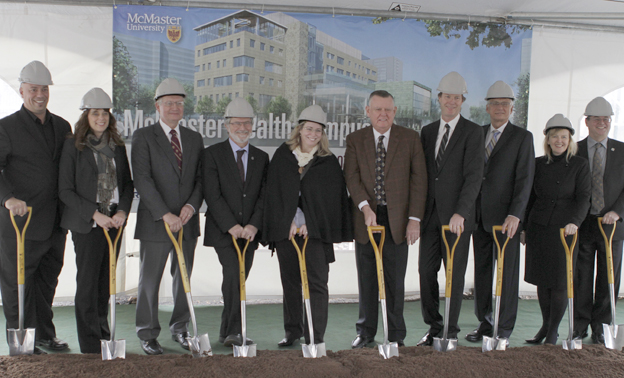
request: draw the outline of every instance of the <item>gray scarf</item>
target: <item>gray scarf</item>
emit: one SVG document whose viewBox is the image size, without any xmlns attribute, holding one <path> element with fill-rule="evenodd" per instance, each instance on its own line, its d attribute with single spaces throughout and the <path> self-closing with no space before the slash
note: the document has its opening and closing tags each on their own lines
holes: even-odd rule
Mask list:
<svg viewBox="0 0 624 378">
<path fill-rule="evenodd" d="M 97 194 L 99 199 L 100 212 L 108 216 L 111 216 L 109 207 L 114 191 L 117 186 L 117 182 L 116 169 L 113 160 L 115 155 L 114 152 L 116 145 L 113 139 L 109 137 L 109 133 L 107 129 L 103 134 L 101 138 L 97 139 L 95 135 L 90 132 L 87 136 L 85 145 L 95 152 L 97 166 L 98 168 L 98 190 Z"/>
</svg>

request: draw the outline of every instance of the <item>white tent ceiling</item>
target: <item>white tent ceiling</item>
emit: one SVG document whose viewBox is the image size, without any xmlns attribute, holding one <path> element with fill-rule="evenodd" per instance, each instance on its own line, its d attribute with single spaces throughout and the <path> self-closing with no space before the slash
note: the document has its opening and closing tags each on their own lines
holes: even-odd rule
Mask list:
<svg viewBox="0 0 624 378">
<path fill-rule="evenodd" d="M 229 2 L 206 0 L 195 1 L 177 0 L 164 1 L 156 0 L 135 0 L 131 1 L 113 0 L 72 0 L 48 1 L 0 0 L 0 2 L 31 3 L 47 3 L 90 6 L 113 6 L 117 4 L 142 4 L 148 6 L 208 7 L 221 8 L 295 12 L 349 14 L 366 16 L 450 20 L 463 20 L 473 22 L 489 22 L 562 27 L 624 32 L 624 0 L 482 0 L 460 1 L 422 0 L 399 0 L 402 2 L 419 7 L 418 12 L 389 12 L 392 5 L 398 3 L 390 0 L 317 0 L 313 2 L 306 0 L 289 0 L 245 1 Z"/>
</svg>

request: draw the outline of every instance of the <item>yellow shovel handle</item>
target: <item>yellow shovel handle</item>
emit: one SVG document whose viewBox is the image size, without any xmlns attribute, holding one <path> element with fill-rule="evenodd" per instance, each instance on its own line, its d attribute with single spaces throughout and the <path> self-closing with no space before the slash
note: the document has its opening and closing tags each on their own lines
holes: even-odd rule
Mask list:
<svg viewBox="0 0 624 378">
<path fill-rule="evenodd" d="M 163 221 L 168 235 L 172 242 L 177 254 L 179 267 L 182 278 L 185 293 L 190 293 L 190 284 L 188 276 L 184 257 L 182 249 L 183 239 L 183 228 L 181 228 L 178 234 L 178 240 L 176 240 L 170 229 L 169 225 Z"/>
<path fill-rule="evenodd" d="M 298 255 L 299 262 L 300 268 L 300 272 L 302 283 L 303 288 L 304 300 L 309 300 L 310 298 L 309 288 L 307 275 L 307 271 L 305 259 L 305 254 L 306 248 L 308 241 L 308 237 L 306 234 L 304 244 L 302 249 L 300 249 L 296 241 L 294 235 L 291 239 L 292 242 Z M 296 230 L 297 234 L 300 230 L 299 228 Z"/>
<path fill-rule="evenodd" d="M 110 237 L 109 232 L 105 229 L 103 229 L 106 238 L 108 243 L 109 249 L 109 287 L 110 295 L 116 294 L 116 269 L 117 249 L 118 241 L 123 233 L 123 227 L 120 227 L 117 231 L 114 243 L 112 243 Z"/>
<path fill-rule="evenodd" d="M 453 262 L 455 250 L 461 236 L 461 234 L 457 237 L 452 249 L 449 249 L 449 245 L 446 236 L 446 231 L 450 232 L 450 225 L 443 225 L 441 229 L 442 233 L 443 241 L 445 245 L 447 258 L 446 263 L 446 279 L 445 294 L 445 298 L 451 298 L 452 288 L 452 280 Z"/>
<path fill-rule="evenodd" d="M 602 225 L 603 217 L 598 217 L 597 220 L 600 231 L 604 239 L 605 243 L 606 256 L 607 260 L 607 264 L 608 284 L 614 284 L 614 271 L 612 255 L 612 242 L 616 226 L 616 223 L 613 224 L 613 228 L 609 237 L 608 238 L 606 234 Z"/>
<path fill-rule="evenodd" d="M 28 216 L 23 228 L 20 233 L 19 228 L 16 223 L 14 217 L 15 217 L 14 213 L 10 211 L 11 220 L 15 230 L 16 234 L 17 251 L 17 255 L 18 285 L 24 285 L 25 281 L 25 255 L 24 257 L 25 249 L 25 235 L 26 231 L 31 219 L 32 213 L 32 206 L 27 206 Z"/>
<path fill-rule="evenodd" d="M 493 236 L 495 243 L 497 247 L 497 270 L 496 289 L 496 293 L 495 295 L 500 297 L 502 293 L 502 289 L 503 271 L 504 263 L 505 249 L 509 241 L 509 237 L 508 235 L 505 242 L 501 250 L 501 248 L 497 236 L 496 232 L 502 232 L 502 226 L 493 226 L 492 228 Z"/>
<path fill-rule="evenodd" d="M 239 264 L 240 289 L 240 300 L 242 301 L 246 300 L 246 289 L 245 285 L 246 285 L 245 262 L 245 258 L 246 252 L 250 242 L 248 238 L 242 253 L 241 252 L 236 239 L 233 235 L 232 237 L 233 243 L 235 248 L 237 252 Z"/>
<path fill-rule="evenodd" d="M 565 238 L 565 229 L 560 227 L 560 236 L 566 255 L 566 262 L 567 280 L 568 298 L 574 298 L 573 291 L 573 252 L 577 241 L 578 233 L 577 231 L 574 235 L 573 240 L 569 247 Z"/>
<path fill-rule="evenodd" d="M 385 226 L 368 226 L 367 229 L 368 233 L 375 255 L 376 261 L 378 282 L 379 294 L 380 299 L 382 300 L 386 299 L 386 295 L 384 275 L 383 264 L 383 248 L 385 240 Z M 373 234 L 375 232 L 381 232 L 381 237 L 379 245 L 377 245 L 374 239 Z"/>
</svg>

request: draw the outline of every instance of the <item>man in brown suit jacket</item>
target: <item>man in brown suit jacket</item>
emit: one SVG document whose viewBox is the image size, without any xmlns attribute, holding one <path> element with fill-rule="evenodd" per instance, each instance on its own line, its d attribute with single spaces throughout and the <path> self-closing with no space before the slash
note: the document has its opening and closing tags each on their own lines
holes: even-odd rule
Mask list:
<svg viewBox="0 0 624 378">
<path fill-rule="evenodd" d="M 383 225 L 388 230 L 383 250 L 383 259 L 388 315 L 389 340 L 403 346 L 406 330 L 403 314 L 404 300 L 404 282 L 406 270 L 408 246 L 416 242 L 420 236 L 420 222 L 424 215 L 427 179 L 424 155 L 418 132 L 393 124 L 397 108 L 392 95 L 386 91 L 378 90 L 370 95 L 366 112 L 371 121 L 372 127 L 364 128 L 348 135 L 344 169 L 348 188 L 354 203 L 354 221 L 356 244 L 356 262 L 358 270 L 359 298 L 359 319 L 356 324 L 357 336 L 352 344 L 352 348 L 361 348 L 374 341 L 378 320 L 378 290 L 375 255 L 367 233 L 367 226 Z"/>
</svg>

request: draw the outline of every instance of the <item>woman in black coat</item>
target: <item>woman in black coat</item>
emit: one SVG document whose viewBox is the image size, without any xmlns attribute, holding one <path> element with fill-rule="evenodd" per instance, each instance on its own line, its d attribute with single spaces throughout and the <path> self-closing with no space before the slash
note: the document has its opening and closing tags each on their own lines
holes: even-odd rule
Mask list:
<svg viewBox="0 0 624 378">
<path fill-rule="evenodd" d="M 545 135 L 544 147 L 545 155 L 537 158 L 533 188 L 527 209 L 528 223 L 526 234 L 526 258 L 525 281 L 537 286 L 537 293 L 543 320 L 542 327 L 532 339 L 525 340 L 529 343 L 540 343 L 545 337 L 545 343 L 556 344 L 558 335 L 557 331 L 567 306 L 566 254 L 560 238 L 560 227 L 565 229 L 565 236 L 574 235 L 587 214 L 590 205 L 591 187 L 591 177 L 587 160 L 575 155 L 577 146 L 572 137 L 574 130 L 569 120 L 561 114 L 557 114 L 549 120 L 544 131 Z M 575 262 L 578 249 L 578 242 L 573 252 L 573 261 Z M 571 237 L 566 239 L 571 244 Z"/>
<path fill-rule="evenodd" d="M 292 131 L 290 139 L 276 150 L 268 169 L 264 210 L 263 239 L 271 244 L 277 252 L 283 289 L 283 305 L 285 336 L 277 345 L 290 346 L 303 335 L 308 345 L 310 341 L 306 323 L 304 328 L 304 319 L 301 280 L 297 253 L 291 241 L 293 237 L 301 247 L 305 236 L 309 237 L 306 252 L 306 260 L 315 343 L 323 343 L 328 314 L 328 281 L 329 263 L 335 261 L 333 243 L 352 241 L 352 222 L 345 181 L 339 162 L 329 149 L 328 137 L 325 132 L 326 115 L 319 105 L 313 105 L 303 110 L 299 118 L 299 125 Z"/>
<path fill-rule="evenodd" d="M 109 246 L 102 230 L 118 229 L 124 225 L 131 206 L 134 190 L 125 147 L 117 130 L 115 119 L 110 112 L 112 104 L 109 96 L 99 88 L 93 88 L 83 97 L 81 107 L 84 111 L 75 126 L 75 133 L 65 142 L 60 162 L 59 181 L 59 197 L 65 205 L 61 222 L 62 227 L 71 231 L 75 248 L 77 272 L 76 282 L 75 309 L 79 342 L 82 353 L 101 353 L 100 339 L 110 339 L 108 320 L 109 282 Z M 111 231 L 111 239 L 113 240 L 117 233 Z"/>
</svg>

